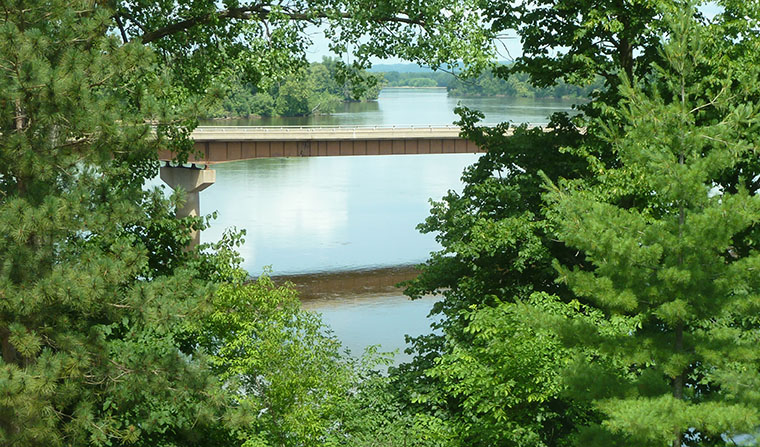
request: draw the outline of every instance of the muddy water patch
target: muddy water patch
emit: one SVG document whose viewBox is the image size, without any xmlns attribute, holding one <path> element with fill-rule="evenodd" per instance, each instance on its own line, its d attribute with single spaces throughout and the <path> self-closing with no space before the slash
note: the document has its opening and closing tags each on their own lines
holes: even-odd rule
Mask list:
<svg viewBox="0 0 760 447">
<path fill-rule="evenodd" d="M 403 294 L 403 290 L 397 286 L 398 283 L 415 278 L 419 272 L 414 265 L 363 270 L 357 270 L 303 274 L 280 276 L 274 276 L 273 280 L 278 284 L 289 282 L 293 284 L 298 291 L 305 308 L 320 307 L 347 297 L 362 295 Z"/>
</svg>

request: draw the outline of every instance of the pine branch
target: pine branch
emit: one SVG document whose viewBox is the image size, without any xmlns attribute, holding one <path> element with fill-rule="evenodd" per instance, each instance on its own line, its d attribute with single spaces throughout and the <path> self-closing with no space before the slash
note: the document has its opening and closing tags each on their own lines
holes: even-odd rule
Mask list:
<svg viewBox="0 0 760 447">
<path fill-rule="evenodd" d="M 69 147 L 72 147 L 85 144 L 90 144 L 93 140 L 95 134 L 91 134 L 81 138 L 73 139 L 65 143 L 61 144 L 55 146 L 56 149 L 61 149 Z"/>
<path fill-rule="evenodd" d="M 717 102 L 721 95 L 727 91 L 727 87 L 724 86 L 721 90 L 715 97 L 705 104 L 696 107 L 690 110 L 690 115 L 698 111 L 708 107 L 715 106 Z M 731 100 L 737 97 L 737 95 L 733 95 L 726 99 Z"/>
</svg>

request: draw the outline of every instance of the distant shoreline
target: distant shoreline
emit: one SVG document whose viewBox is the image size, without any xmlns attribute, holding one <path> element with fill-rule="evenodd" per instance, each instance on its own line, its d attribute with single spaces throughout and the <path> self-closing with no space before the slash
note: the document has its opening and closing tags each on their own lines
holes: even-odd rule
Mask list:
<svg viewBox="0 0 760 447">
<path fill-rule="evenodd" d="M 402 293 L 402 289 L 396 287 L 397 283 L 413 279 L 420 273 L 416 265 L 403 265 L 401 266 L 383 267 L 359 270 L 339 271 L 272 276 L 272 280 L 277 284 L 292 283 L 298 292 L 302 300 L 309 300 L 341 296 L 349 294 L 356 295 L 363 295 L 385 293 Z"/>
</svg>

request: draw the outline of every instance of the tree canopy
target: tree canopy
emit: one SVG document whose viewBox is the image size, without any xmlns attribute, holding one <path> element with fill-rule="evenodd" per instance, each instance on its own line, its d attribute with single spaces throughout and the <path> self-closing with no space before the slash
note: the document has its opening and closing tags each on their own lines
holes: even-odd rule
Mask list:
<svg viewBox="0 0 760 447">
<path fill-rule="evenodd" d="M 114 25 L 124 42 L 140 42 L 151 46 L 171 64 L 177 75 L 181 76 L 189 87 L 203 86 L 202 81 L 228 70 L 239 70 L 247 75 L 246 80 L 255 81 L 264 77 L 281 77 L 290 67 L 305 63 L 304 51 L 312 42 L 307 31 L 316 28 L 324 29 L 330 47 L 339 57 L 350 52 L 356 67 L 366 67 L 372 57 L 383 58 L 395 56 L 411 61 L 424 63 L 435 68 L 455 63 L 459 58 L 475 69 L 486 65 L 493 50 L 490 33 L 481 26 L 482 17 L 475 0 L 460 1 L 442 0 L 415 2 L 332 0 L 276 2 L 255 2 L 232 0 L 219 3 L 195 0 L 181 2 L 167 1 L 108 2 Z"/>
<path fill-rule="evenodd" d="M 333 113 L 342 102 L 360 102 L 377 100 L 382 84 L 382 75 L 369 73 L 364 70 L 352 70 L 354 81 L 340 80 L 343 76 L 339 72 L 337 59 L 325 57 L 321 63 L 312 63 L 306 68 L 301 69 L 279 81 L 263 80 L 259 87 L 242 82 L 238 76 L 227 80 L 227 93 L 219 106 L 205 116 L 217 118 L 285 116 L 306 116 Z"/>
<path fill-rule="evenodd" d="M 760 219 L 760 199 L 742 186 L 727 192 L 715 183 L 721 172 L 734 170 L 748 154 L 756 155 L 758 139 L 752 129 L 758 125 L 758 102 L 734 103 L 731 81 L 718 75 L 716 79 L 702 77 L 698 67 L 710 64 L 710 53 L 701 51 L 702 33 L 686 10 L 668 17 L 670 33 L 662 49 L 663 62 L 648 81 L 658 90 L 648 92 L 641 83 L 622 82 L 623 105 L 618 109 L 626 125 L 605 135 L 621 165 L 605 171 L 598 185 L 588 188 L 574 181 L 551 185 L 547 196 L 559 240 L 582 252 L 590 267 L 556 265 L 561 282 L 567 283 L 576 296 L 603 312 L 603 322 L 556 323 L 561 337 L 570 345 L 579 344 L 603 354 L 596 358 L 578 358 L 565 370 L 564 379 L 575 400 L 592 400 L 603 416 L 603 424 L 583 430 L 584 443 L 595 445 L 704 445 L 722 441 L 721 437 L 751 432 L 760 424 L 755 394 L 747 384 L 758 382 L 760 370 L 755 348 L 758 330 L 756 315 L 758 285 L 753 272 L 759 259 L 753 235 Z M 622 199 L 631 195 L 642 198 L 632 205 Z"/>
<path fill-rule="evenodd" d="M 0 33 L 1 128 L 0 211 L 2 272 L 0 278 L 0 333 L 3 400 L 0 406 L 0 438 L 5 445 L 106 445 L 114 441 L 150 445 L 199 442 L 203 437 L 212 437 L 222 408 L 221 388 L 200 360 L 188 361 L 194 350 L 180 349 L 183 318 L 198 318 L 210 285 L 202 281 L 197 268 L 180 261 L 187 232 L 180 225 L 163 226 L 160 217 L 169 215 L 166 201 L 156 193 L 142 191 L 143 179 L 154 171 L 155 150 L 166 141 L 166 129 L 159 127 L 153 135 L 145 120 L 165 122 L 175 118 L 162 106 L 163 78 L 154 72 L 154 55 L 143 46 L 122 45 L 106 32 L 111 19 L 88 2 L 50 2 L 35 4 L 6 5 Z M 162 250 L 152 253 L 141 239 L 152 232 L 167 233 Z"/>
<path fill-rule="evenodd" d="M 433 254 L 406 291 L 413 297 L 432 292 L 443 296 L 432 312 L 443 316 L 436 333 L 411 340 L 415 360 L 396 371 L 396 380 L 409 396 L 409 408 L 432 415 L 451 430 L 470 435 L 458 440 L 461 444 L 501 442 L 505 445 L 661 445 L 722 445 L 724 437 L 736 431 L 751 432 L 756 421 L 751 400 L 743 401 L 729 384 L 739 376 L 751 382 L 758 369 L 754 356 L 736 346 L 757 333 L 750 312 L 719 319 L 722 311 L 713 306 L 707 323 L 689 303 L 678 315 L 690 321 L 681 328 L 738 337 L 722 345 L 691 334 L 676 342 L 675 323 L 653 309 L 637 319 L 611 303 L 639 303 L 633 307 L 660 304 L 674 312 L 675 287 L 689 288 L 677 296 L 698 300 L 732 303 L 751 307 L 754 286 L 741 287 L 741 291 L 723 289 L 716 269 L 730 269 L 734 259 L 752 259 L 756 232 L 750 204 L 704 220 L 694 217 L 694 230 L 705 233 L 690 238 L 696 256 L 717 257 L 664 273 L 672 252 L 685 249 L 684 240 L 666 248 L 667 209 L 678 203 L 671 195 L 677 190 L 703 204 L 696 215 L 712 206 L 730 206 L 727 191 L 752 203 L 757 192 L 755 123 L 757 35 L 751 30 L 758 23 L 756 8 L 725 1 L 723 13 L 710 22 L 683 2 L 606 5 L 550 1 L 491 5 L 494 29 L 516 28 L 526 50 L 513 69 L 527 72 L 536 86 L 551 85 L 561 78 L 579 84 L 598 74 L 607 80 L 605 90 L 599 92 L 577 117 L 554 116 L 548 132 L 516 126 L 507 138 L 507 123 L 493 128 L 478 127 L 479 113 L 462 109 L 463 133 L 489 151 L 464 173 L 465 188 L 435 203 L 421 231 L 435 232 L 444 249 Z M 687 147 L 694 166 L 676 174 L 676 164 L 659 150 Z M 710 376 L 722 368 L 698 356 L 726 348 L 725 359 L 733 359 L 724 376 Z M 726 418 L 719 422 L 699 415 L 724 405 Z M 644 261 L 640 251 L 655 244 L 663 250 Z M 688 32 L 671 19 L 687 10 Z M 711 233 L 736 232 L 719 243 Z M 544 195 L 551 184 L 562 185 L 561 192 Z M 626 38 L 633 53 L 619 51 Z M 698 292 L 700 277 L 710 292 Z M 725 219 L 743 220 L 733 228 Z M 500 70 L 498 76 L 512 76 L 511 70 Z"/>
<path fill-rule="evenodd" d="M 205 344 L 190 322 L 213 320 L 218 284 L 238 281 L 234 248 L 240 237 L 232 235 L 215 244 L 188 251 L 191 230 L 205 226 L 203 218 L 174 219 L 174 208 L 184 200 L 179 194 L 166 201 L 159 190 L 144 190 L 145 180 L 157 176 L 159 148 L 170 147 L 183 155 L 190 147 L 187 137 L 204 100 L 217 94 L 213 84 L 231 72 L 241 72 L 253 82 L 265 75 L 284 75 L 289 67 L 298 67 L 309 39 L 305 26 L 329 22 L 333 47 L 344 52 L 348 43 L 369 32 L 379 39 L 359 45 L 360 63 L 372 55 L 396 54 L 437 64 L 462 56 L 480 64 L 488 53 L 487 33 L 466 34 L 477 22 L 462 2 L 431 2 L 424 5 L 389 2 L 370 8 L 362 2 L 222 3 L 202 1 L 23 1 L 3 1 L 0 19 L 0 342 L 0 444 L 12 446 L 100 445 L 228 445 L 239 440 L 231 414 L 240 405 L 210 363 L 223 351 Z M 272 329 L 270 342 L 281 347 L 299 339 L 288 324 Z M 259 432 L 271 444 L 280 434 Z M 314 331 L 317 323 L 305 321 L 302 326 Z"/>
<path fill-rule="evenodd" d="M 529 0 L 521 3 L 441 0 L 414 2 L 332 0 L 280 2 L 27 0 L 3 2 L 0 34 L 0 443 L 12 446 L 90 445 L 185 446 L 361 444 L 468 445 L 719 445 L 758 426 L 757 306 L 758 174 L 758 5 L 724 0 L 722 13 L 711 22 L 684 2 Z M 233 231 L 217 242 L 188 250 L 191 231 L 208 224 L 205 218 L 174 219 L 181 193 L 167 200 L 159 190 L 145 190 L 145 180 L 157 175 L 157 151 L 168 146 L 186 156 L 195 116 L 222 93 L 217 85 L 234 75 L 253 86 L 303 70 L 310 26 L 324 26 L 334 51 L 354 53 L 357 69 L 374 57 L 397 56 L 436 67 L 461 63 L 477 71 L 489 63 L 492 36 L 513 27 L 523 40 L 524 53 L 510 69 L 496 69 L 496 76 L 525 71 L 536 86 L 586 82 L 600 75 L 607 83 L 578 117 L 554 116 L 549 131 L 518 126 L 507 139 L 508 124 L 482 129 L 479 112 L 461 110 L 464 134 L 489 151 L 464 173 L 465 188 L 435 204 L 422 230 L 437 233 L 443 248 L 424 265 L 421 276 L 409 284 L 410 296 L 439 292 L 437 332 L 412 340 L 415 359 L 383 378 L 347 360 L 316 317 L 300 312 L 291 289 L 275 287 L 266 277 L 247 285 L 235 249 L 243 236 Z M 360 72 L 342 66 L 349 81 Z"/>
</svg>

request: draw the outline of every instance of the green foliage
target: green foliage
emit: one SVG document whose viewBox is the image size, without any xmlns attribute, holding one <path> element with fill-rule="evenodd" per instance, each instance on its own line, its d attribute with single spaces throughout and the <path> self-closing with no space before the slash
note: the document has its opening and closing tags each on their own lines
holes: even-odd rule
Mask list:
<svg viewBox="0 0 760 447">
<path fill-rule="evenodd" d="M 345 101 L 356 102 L 376 101 L 384 84 L 381 74 L 368 72 L 364 69 L 345 67 L 341 61 L 337 59 L 328 57 L 324 57 L 321 64 L 312 64 L 312 71 L 317 71 L 323 73 L 321 77 L 324 81 L 317 80 L 317 84 L 321 90 L 327 93 L 341 97 Z"/>
<path fill-rule="evenodd" d="M 195 93 L 204 92 L 210 80 L 226 79 L 231 75 L 241 76 L 242 82 L 256 84 L 263 79 L 280 80 L 306 66 L 304 53 L 311 43 L 310 30 L 324 28 L 329 48 L 342 60 L 344 55 L 351 54 L 353 62 L 350 66 L 338 61 L 338 70 L 349 79 L 358 80 L 352 74 L 355 70 L 368 67 L 370 58 L 387 58 L 393 56 L 435 67 L 446 66 L 462 58 L 464 65 L 476 70 L 486 66 L 493 50 L 490 44 L 491 34 L 481 26 L 480 17 L 475 12 L 478 1 L 432 0 L 424 3 L 368 0 L 320 0 L 282 4 L 278 2 L 251 2 L 243 0 L 229 0 L 221 3 L 189 0 L 180 2 L 139 0 L 135 1 L 114 1 L 115 19 L 114 33 L 121 35 L 124 41 L 140 41 L 154 48 L 170 62 L 175 78 L 182 81 L 173 87 L 184 99 Z"/>
<path fill-rule="evenodd" d="M 712 445 L 724 435 L 751 432 L 760 424 L 755 384 L 760 383 L 760 358 L 757 354 L 759 287 L 754 271 L 760 259 L 753 232 L 760 223 L 760 200 L 742 187 L 727 192 L 715 184 L 722 172 L 733 171 L 747 155 L 755 156 L 760 106 L 755 102 L 737 104 L 728 94 L 732 82 L 726 79 L 712 101 L 703 102 L 704 92 L 713 88 L 712 80 L 701 78 L 699 66 L 713 66 L 701 49 L 701 35 L 686 11 L 672 20 L 671 34 L 662 52 L 665 62 L 650 79 L 656 90 L 647 90 L 624 83 L 621 91 L 626 104 L 620 111 L 627 123 L 621 133 L 611 131 L 607 136 L 622 164 L 606 171 L 600 184 L 593 188 L 564 180 L 548 194 L 560 240 L 580 250 L 593 267 L 582 270 L 556 264 L 561 277 L 579 297 L 590 300 L 611 319 L 629 321 L 630 332 L 604 335 L 598 328 L 588 328 L 577 342 L 591 346 L 613 360 L 613 368 L 596 361 L 583 362 L 566 372 L 569 383 L 583 382 L 591 389 L 587 396 L 605 416 L 600 429 L 637 445 Z M 621 197 L 634 191 L 647 199 L 632 207 L 621 206 Z M 602 390 L 593 378 L 613 376 L 618 386 Z M 602 445 L 589 439 L 583 445 Z"/>
<path fill-rule="evenodd" d="M 512 138 L 504 139 L 507 124 L 490 128 L 474 127 L 479 115 L 462 110 L 466 135 L 488 151 L 462 175 L 465 185 L 461 194 L 451 192 L 439 203 L 434 203 L 429 217 L 420 227 L 423 231 L 440 233 L 437 238 L 444 248 L 423 265 L 420 277 L 408 284 L 407 293 L 414 297 L 439 292 L 444 298 L 434 306 L 433 313 L 445 316 L 436 326 L 444 336 L 430 335 L 412 340 L 416 358 L 396 372 L 395 379 L 407 394 L 426 397 L 411 403 L 417 411 L 436 416 L 450 425 L 456 434 L 457 445 L 502 443 L 506 445 L 566 445 L 574 425 L 590 417 L 584 406 L 579 410 L 558 394 L 559 376 L 548 367 L 563 357 L 563 351 L 548 335 L 537 338 L 534 344 L 530 325 L 512 317 L 514 309 L 510 303 L 531 301 L 535 292 L 547 292 L 567 299 L 571 296 L 564 286 L 555 284 L 552 260 L 556 258 L 577 262 L 576 253 L 554 239 L 551 226 L 545 221 L 540 168 L 546 168 L 550 176 L 585 177 L 589 174 L 581 157 L 558 150 L 561 146 L 578 144 L 582 137 L 565 116 L 556 116 L 551 132 L 523 127 L 515 128 Z M 535 350 L 536 354 L 514 363 L 513 345 L 523 352 Z M 541 381 L 545 384 L 537 392 L 534 381 Z M 493 394 L 494 389 L 503 389 L 503 393 Z"/>
<path fill-rule="evenodd" d="M 325 374 L 336 362 L 329 339 L 315 334 L 316 321 L 258 296 L 261 312 L 280 324 L 264 325 L 255 320 L 241 325 L 240 330 L 267 329 L 252 347 L 265 350 L 275 363 L 256 363 L 258 357 L 218 356 L 225 346 L 208 353 L 190 322 L 207 322 L 221 311 L 211 299 L 245 299 L 249 289 L 222 289 L 221 296 L 212 295 L 218 282 L 238 280 L 234 234 L 204 252 L 186 249 L 192 230 L 208 225 L 205 218 L 174 219 L 174 209 L 183 199 L 177 195 L 166 201 L 158 191 L 143 191 L 145 180 L 157 176 L 157 150 L 168 148 L 178 151 L 180 161 L 187 156 L 194 115 L 219 96 L 218 81 L 235 73 L 254 86 L 265 76 L 280 80 L 303 65 L 303 50 L 310 40 L 303 31 L 308 23 L 329 22 L 342 32 L 331 36 L 334 47 L 368 32 L 384 38 L 362 45 L 364 61 L 372 54 L 395 54 L 438 63 L 461 56 L 482 65 L 485 33 L 474 33 L 465 39 L 474 46 L 448 45 L 460 31 L 466 10 L 464 2 L 436 1 L 428 7 L 389 3 L 368 9 L 366 2 L 328 1 L 289 4 L 189 1 L 24 1 L 3 1 L 0 31 L 0 394 L 0 444 L 14 446 L 126 445 L 147 446 L 233 445 L 243 432 L 251 442 L 267 439 L 314 440 L 329 402 L 313 406 L 319 389 L 294 377 L 297 364 Z M 261 368 L 271 381 L 266 388 L 253 388 L 279 400 L 277 408 L 286 416 L 263 417 L 261 425 L 243 426 L 244 406 L 261 403 L 243 398 L 214 374 L 243 375 L 243 362 Z M 286 359 L 282 354 L 306 342 L 323 343 L 323 365 L 305 354 Z M 274 107 L 301 106 L 297 97 L 271 101 Z M 247 377 L 254 381 L 260 372 L 252 370 Z M 277 367 L 291 374 L 280 378 Z M 291 427 L 272 426 L 285 420 Z M 275 301 L 279 291 L 267 290 Z"/>
<path fill-rule="evenodd" d="M 239 78 L 233 77 L 229 82 L 229 92 L 222 101 L 217 111 L 211 114 L 216 117 L 281 116 L 305 116 L 330 113 L 335 111 L 342 101 L 365 101 L 376 100 L 380 90 L 381 83 L 378 75 L 372 75 L 363 70 L 356 70 L 354 75 L 358 80 L 356 85 L 352 81 L 338 82 L 342 75 L 338 71 L 337 61 L 326 57 L 323 63 L 314 63 L 278 82 L 267 80 L 262 81 L 273 85 L 267 89 L 258 89 L 252 85 L 243 85 Z"/>
<path fill-rule="evenodd" d="M 398 394 L 398 390 L 394 383 L 386 376 L 381 375 L 376 371 L 365 372 L 362 375 L 355 392 L 345 403 L 341 410 L 344 417 L 343 426 L 345 431 L 336 436 L 332 436 L 326 440 L 325 444 L 364 447 L 399 446 L 422 447 L 441 447 L 453 445 L 456 434 L 449 425 L 439 419 L 423 413 L 414 413 L 404 406 L 403 401 Z"/>
<path fill-rule="evenodd" d="M 496 71 L 505 78 L 514 73 L 527 73 L 535 86 L 544 87 L 555 85 L 560 78 L 571 84 L 581 86 L 593 83 L 598 75 L 604 78 L 609 88 L 618 85 L 617 75 L 624 72 L 628 77 L 644 75 L 649 71 L 651 62 L 658 60 L 657 48 L 662 27 L 660 7 L 669 3 L 649 0 L 620 1 L 532 0 L 523 0 L 517 2 L 505 1 L 490 2 L 484 9 L 485 17 L 491 21 L 493 33 L 515 30 L 521 41 L 522 53 L 511 66 L 503 66 Z"/>
<path fill-rule="evenodd" d="M 400 80 L 395 83 L 394 87 L 411 87 L 420 88 L 439 87 L 438 83 L 433 79 L 425 77 L 411 77 L 411 78 Z"/>
<path fill-rule="evenodd" d="M 433 392 L 415 397 L 419 402 L 433 399 L 458 399 L 461 410 L 454 413 L 448 423 L 454 427 L 459 445 L 567 446 L 576 425 L 586 423 L 590 409 L 558 397 L 563 390 L 561 373 L 571 358 L 570 350 L 561 346 L 557 337 L 552 331 L 534 325 L 524 309 L 544 315 L 574 315 L 575 309 L 566 306 L 554 297 L 535 292 L 525 302 L 505 303 L 484 307 L 478 311 L 475 307 L 466 316 L 468 324 L 464 331 L 470 338 L 466 340 L 451 340 L 449 353 L 436 359 L 435 365 L 425 373 L 440 385 Z"/>
<path fill-rule="evenodd" d="M 460 445 L 483 444 L 526 445 L 721 445 L 723 436 L 756 431 L 758 400 L 756 245 L 758 234 L 757 85 L 757 3 L 724 0 L 724 13 L 713 23 L 669 29 L 670 43 L 661 47 L 662 15 L 678 8 L 679 2 L 578 2 L 535 0 L 519 3 L 436 0 L 420 2 L 322 0 L 306 3 L 57 1 L 6 2 L 0 26 L 0 442 L 4 445 L 322 445 Z M 292 290 L 274 287 L 268 279 L 242 286 L 234 233 L 203 252 L 186 250 L 190 230 L 206 226 L 204 219 L 174 220 L 172 209 L 182 199 L 143 191 L 144 180 L 157 174 L 156 150 L 170 145 L 186 156 L 193 121 L 184 116 L 221 96 L 218 84 L 234 75 L 239 80 L 242 110 L 325 111 L 330 97 L 360 97 L 378 78 L 361 79 L 368 58 L 396 55 L 438 67 L 463 57 L 466 67 L 485 67 L 493 34 L 515 27 L 527 50 L 509 72 L 527 72 L 533 85 L 553 86 L 559 78 L 580 85 L 602 75 L 607 86 L 585 110 L 591 115 L 604 114 L 605 120 L 553 118 L 551 132 L 522 127 L 506 140 L 507 125 L 478 129 L 479 114 L 463 111 L 464 134 L 490 151 L 464 175 L 466 189 L 437 203 L 422 230 L 438 232 L 443 249 L 424 266 L 421 277 L 409 285 L 409 294 L 441 293 L 439 333 L 413 340 L 418 356 L 386 380 L 339 356 L 339 347 L 314 316 L 300 312 Z M 357 65 L 327 60 L 323 68 L 305 66 L 306 24 L 325 24 L 333 49 L 343 52 L 355 44 Z M 287 77 L 308 69 L 314 86 Z M 336 84 L 325 80 L 334 63 Z M 557 186 L 541 198 L 547 183 Z"/>
<path fill-rule="evenodd" d="M 456 79 L 448 87 L 449 95 L 464 96 L 501 96 L 512 97 L 545 98 L 551 97 L 556 98 L 590 99 L 593 92 L 602 90 L 602 78 L 597 78 L 592 82 L 583 86 L 568 85 L 564 80 L 560 80 L 554 85 L 541 88 L 531 86 L 529 76 L 525 73 L 515 73 L 504 79 L 496 76 L 493 71 L 488 71 L 473 79 Z"/>
<path fill-rule="evenodd" d="M 380 355 L 371 347 L 358 361 L 342 353 L 340 344 L 315 314 L 301 310 L 296 291 L 288 285 L 277 287 L 265 273 L 254 282 L 222 285 L 215 294 L 210 315 L 205 320 L 191 323 L 189 329 L 204 348 L 212 353 L 209 363 L 213 371 L 235 395 L 236 407 L 227 416 L 228 426 L 234 429 L 235 437 L 245 446 L 271 445 L 430 446 L 448 445 L 453 433 L 445 430 L 440 422 L 408 412 L 403 406 L 392 383 L 375 369 L 379 364 L 390 364 L 390 358 Z"/>
<path fill-rule="evenodd" d="M 382 74 L 385 81 L 389 87 L 448 87 L 455 78 L 452 74 L 445 72 L 383 72 Z"/>
<path fill-rule="evenodd" d="M 494 29 L 517 28 L 528 51 L 509 71 L 528 73 L 534 86 L 551 86 L 560 78 L 580 85 L 598 75 L 606 79 L 605 86 L 572 122 L 556 116 L 549 132 L 518 128 L 507 138 L 508 127 L 478 128 L 478 113 L 462 110 L 463 134 L 489 151 L 462 175 L 465 184 L 462 194 L 452 192 L 432 206 L 431 215 L 419 228 L 436 234 L 443 247 L 422 266 L 422 275 L 407 285 L 411 297 L 437 292 L 443 299 L 432 311 L 445 318 L 434 326 L 441 332 L 411 340 L 416 359 L 398 369 L 393 378 L 407 395 L 425 397 L 406 403 L 463 433 L 479 436 L 504 436 L 503 427 L 517 427 L 549 445 L 646 445 L 659 436 L 659 446 L 674 439 L 676 426 L 694 429 L 683 438 L 686 445 L 724 445 L 722 435 L 748 429 L 754 422 L 755 355 L 745 351 L 756 333 L 750 302 L 739 300 L 739 294 L 752 295 L 749 285 L 732 291 L 735 308 L 724 317 L 716 314 L 696 325 L 702 345 L 687 356 L 666 355 L 651 359 L 657 343 L 667 343 L 667 326 L 680 318 L 697 318 L 690 307 L 666 305 L 648 317 L 636 320 L 621 316 L 645 300 L 625 289 L 673 282 L 683 296 L 691 274 L 708 281 L 705 275 L 752 253 L 758 233 L 751 220 L 752 206 L 743 206 L 736 216 L 714 212 L 694 224 L 711 223 L 716 234 L 693 232 L 692 245 L 720 236 L 722 245 L 712 245 L 712 259 L 702 258 L 688 275 L 679 269 L 658 270 L 652 264 L 658 253 L 644 254 L 642 248 L 657 245 L 653 232 L 645 245 L 635 242 L 639 230 L 677 202 L 657 188 L 679 189 L 673 180 L 631 169 L 615 136 L 621 127 L 649 120 L 627 144 L 634 150 L 640 138 L 653 162 L 668 161 L 656 152 L 669 141 L 698 135 L 702 125 L 729 135 L 707 134 L 697 142 L 688 140 L 695 160 L 700 149 L 710 153 L 720 141 L 737 143 L 730 156 L 699 162 L 702 167 L 716 165 L 697 188 L 684 170 L 678 180 L 693 187 L 694 200 L 720 202 L 722 195 L 737 194 L 748 205 L 759 189 L 757 156 L 747 147 L 756 146 L 754 125 L 749 122 L 757 102 L 757 68 L 756 8 L 740 2 L 725 2 L 726 12 L 713 23 L 693 25 L 701 44 L 682 51 L 701 58 L 688 77 L 690 105 L 696 109 L 677 118 L 667 106 L 680 101 L 671 94 L 680 87 L 664 74 L 668 52 L 661 49 L 662 11 L 678 11 L 676 3 L 646 4 L 586 5 L 548 2 L 490 3 Z M 574 207 L 572 234 L 558 235 L 558 219 L 541 196 L 546 181 L 571 189 L 563 194 L 618 209 L 610 221 L 587 228 L 589 214 L 600 215 L 602 208 Z M 547 384 L 545 402 L 555 399 L 571 410 L 557 413 L 565 418 L 542 427 L 528 419 L 539 412 L 536 403 L 517 393 L 499 399 L 489 394 L 492 389 L 534 390 L 536 381 Z M 568 366 L 560 373 L 512 356 L 511 348 L 524 346 L 515 327 L 556 333 L 533 348 Z M 617 111 L 626 74 L 647 86 L 647 93 L 666 104 L 661 108 L 638 108 L 635 114 Z M 684 399 L 657 398 L 673 390 L 666 378 L 686 362 Z M 527 305 L 537 292 L 558 298 L 555 315 L 538 305 Z M 621 345 L 621 358 L 611 354 L 640 327 L 647 327 L 653 339 Z M 712 376 L 712 366 L 693 354 L 726 358 L 720 378 Z M 726 408 L 725 418 L 707 424 L 709 408 Z M 559 282 L 554 262 L 578 276 Z M 615 53 L 621 46 L 599 49 L 606 42 L 626 43 L 636 51 Z M 723 218 L 738 222 L 733 232 L 715 227 Z M 588 279 L 598 262 L 608 263 L 597 280 Z M 660 273 L 660 277 L 644 277 L 645 265 Z M 487 409 L 503 416 L 499 422 L 484 416 Z M 664 411 L 685 408 L 676 420 Z M 648 212 L 630 220 L 628 213 L 646 208 Z M 654 397 L 625 401 L 643 391 Z M 730 354 L 709 336 L 735 348 Z M 554 426 L 566 429 L 560 437 L 552 438 Z M 531 373 L 519 377 L 520 366 L 531 366 Z M 744 379 L 748 385 L 741 393 L 735 386 Z M 703 402 L 707 405 L 693 412 L 688 409 Z M 668 434 L 658 430 L 672 421 Z M 567 47 L 556 53 L 548 52 L 553 47 Z M 729 133 L 728 116 L 736 125 Z M 689 334 L 683 343 L 697 343 Z M 670 158 L 673 174 L 679 165 Z M 468 378 L 479 377 L 488 387 Z M 638 267 L 642 276 L 628 273 Z M 619 261 L 629 254 L 637 259 Z M 647 299 L 658 295 L 652 288 Z M 590 245 L 594 256 L 585 256 Z M 473 440 L 455 439 L 465 445 Z"/>
<path fill-rule="evenodd" d="M 439 203 L 434 203 L 429 217 L 419 228 L 425 232 L 438 232 L 438 240 L 444 248 L 426 263 L 420 276 L 409 284 L 408 292 L 414 297 L 441 290 L 445 298 L 433 311 L 449 317 L 440 324 L 446 326 L 453 324 L 459 315 L 473 304 L 480 306 L 495 302 L 495 298 L 514 296 L 527 299 L 533 291 L 543 290 L 554 281 L 551 259 L 572 257 L 562 245 L 553 243 L 545 222 L 538 218 L 543 214 L 541 167 L 547 175 L 578 177 L 589 175 L 581 157 L 557 150 L 562 146 L 576 144 L 582 137 L 564 115 L 555 116 L 550 133 L 536 128 L 518 127 L 513 129 L 514 135 L 508 139 L 502 138 L 509 125 L 503 124 L 492 128 L 476 127 L 477 114 L 464 110 L 462 124 L 467 136 L 488 151 L 474 165 L 466 169 L 463 178 L 465 185 L 461 194 L 452 191 Z M 551 287 L 551 291 L 561 293 L 561 288 Z"/>
<path fill-rule="evenodd" d="M 437 83 L 432 79 L 420 78 L 413 78 L 408 80 L 407 85 L 411 87 L 437 87 Z"/>
<path fill-rule="evenodd" d="M 486 71 L 473 78 L 465 78 L 446 72 L 435 72 L 425 73 L 411 72 L 407 73 L 393 72 L 382 73 L 388 87 L 446 87 L 450 95 L 474 97 L 494 97 L 498 96 L 511 97 L 543 98 L 547 97 L 587 99 L 591 97 L 592 93 L 603 88 L 602 78 L 597 78 L 592 82 L 583 86 L 571 85 L 560 79 L 556 85 L 538 88 L 531 85 L 529 74 L 523 73 L 514 73 L 506 79 L 499 77 L 499 73 L 506 65 L 499 65 L 492 71 Z"/>
<path fill-rule="evenodd" d="M 69 1 L 9 7 L 0 22 L 0 116 L 0 344 L 3 352 L 0 362 L 0 444 L 32 446 L 133 444 L 138 445 L 193 445 L 219 438 L 217 421 L 226 404 L 221 387 L 194 349 L 181 349 L 182 321 L 204 317 L 202 307 L 212 288 L 187 261 L 193 255 L 182 250 L 189 239 L 188 227 L 198 222 L 173 220 L 169 201 L 141 189 L 145 177 L 156 174 L 155 150 L 166 143 L 167 123 L 178 120 L 162 96 L 167 79 L 155 69 L 153 53 L 140 45 L 121 45 L 113 36 L 103 33 L 111 21 L 111 13 L 90 3 Z M 158 123 L 155 134 L 146 122 Z"/>
<path fill-rule="evenodd" d="M 333 430 L 341 415 L 337 411 L 340 403 L 345 399 L 354 383 L 353 366 L 348 359 L 341 355 L 339 342 L 326 331 L 318 316 L 300 309 L 300 303 L 294 289 L 287 286 L 276 287 L 268 276 L 264 275 L 247 284 L 224 284 L 216 291 L 212 303 L 213 309 L 208 318 L 193 324 L 199 344 L 212 353 L 209 363 L 212 370 L 235 396 L 238 408 L 235 416 L 239 425 L 237 435 L 245 445 L 320 445 L 323 438 Z"/>
</svg>

